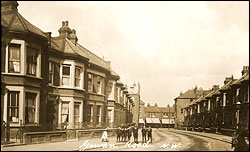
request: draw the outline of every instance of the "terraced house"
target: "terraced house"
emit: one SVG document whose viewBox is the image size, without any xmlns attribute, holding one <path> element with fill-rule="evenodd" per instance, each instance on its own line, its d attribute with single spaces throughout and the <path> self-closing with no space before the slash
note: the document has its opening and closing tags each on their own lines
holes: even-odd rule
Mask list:
<svg viewBox="0 0 250 152">
<path fill-rule="evenodd" d="M 25 135 L 25 142 L 29 143 L 50 140 L 60 140 L 66 137 L 60 135 L 66 134 L 67 138 L 76 138 L 76 130 L 81 130 L 91 128 L 104 128 L 108 126 L 115 127 L 119 124 L 127 124 L 132 122 L 132 109 L 134 102 L 129 94 L 127 86 L 120 81 L 120 76 L 111 69 L 110 61 L 106 61 L 79 44 L 75 29 L 70 29 L 68 21 L 63 21 L 61 26 L 58 31 L 59 35 L 55 37 L 51 37 L 51 32 L 44 32 L 26 20 L 22 15 L 18 13 L 18 3 L 15 1 L 3 1 L 1 8 L 1 23 L 2 27 L 1 52 L 2 57 L 1 60 L 1 86 L 2 90 L 1 95 L 1 111 L 2 137 L 5 141 Z"/>
<path fill-rule="evenodd" d="M 231 135 L 237 128 L 242 127 L 249 131 L 249 66 L 243 66 L 242 75 L 239 79 L 234 79 L 233 76 L 225 78 L 224 84 L 220 89 L 218 85 L 214 85 L 212 90 L 210 90 L 208 94 L 204 95 L 198 99 L 194 101 L 194 104 L 188 105 L 185 109 L 185 124 L 189 129 L 202 130 L 212 132 L 219 132 L 224 134 Z M 198 108 L 197 111 L 193 111 L 193 105 L 196 104 Z"/>
</svg>

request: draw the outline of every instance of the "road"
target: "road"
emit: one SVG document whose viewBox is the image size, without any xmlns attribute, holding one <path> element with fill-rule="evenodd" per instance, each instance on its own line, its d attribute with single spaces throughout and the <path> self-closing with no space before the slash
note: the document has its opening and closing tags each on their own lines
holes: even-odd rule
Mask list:
<svg viewBox="0 0 250 152">
<path fill-rule="evenodd" d="M 143 145 L 142 143 L 137 144 L 131 143 L 129 146 L 129 144 L 125 142 L 123 143 L 125 144 L 114 147 L 108 148 L 107 147 L 103 148 L 99 148 L 98 150 L 105 151 L 118 151 L 116 150 L 123 151 L 169 151 L 221 151 L 231 151 L 231 143 L 230 145 L 231 137 L 226 136 L 214 134 L 206 133 L 194 132 L 178 130 L 158 129 L 154 129 L 153 132 L 153 143 L 148 143 Z M 94 151 L 98 149 L 96 149 L 87 149 L 87 151 Z M 139 136 L 139 139 L 141 139 L 141 136 Z"/>
<path fill-rule="evenodd" d="M 231 151 L 231 145 L 230 143 L 232 138 L 228 136 L 221 135 L 209 133 L 187 131 L 171 129 L 170 130 L 161 128 L 157 129 L 153 128 L 153 143 L 144 143 L 144 145 L 140 143 L 136 145 L 133 143 L 129 144 L 128 142 L 124 142 L 116 143 L 116 137 L 109 137 L 109 142 L 101 142 L 101 138 L 87 138 L 79 140 L 70 140 L 62 142 L 58 142 L 37 144 L 26 145 L 12 146 L 7 146 L 1 147 L 1 151 L 77 151 L 81 150 L 90 151 L 97 151 L 95 150 L 102 151 Z M 139 130 L 139 142 L 141 139 L 141 130 Z"/>
</svg>

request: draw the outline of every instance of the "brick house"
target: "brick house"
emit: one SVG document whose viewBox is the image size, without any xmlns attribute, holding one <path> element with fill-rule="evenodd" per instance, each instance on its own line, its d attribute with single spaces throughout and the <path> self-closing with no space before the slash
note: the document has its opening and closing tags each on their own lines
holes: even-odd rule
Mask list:
<svg viewBox="0 0 250 152">
<path fill-rule="evenodd" d="M 185 108 L 193 101 L 202 95 L 203 91 L 203 89 L 201 88 L 198 89 L 197 86 L 193 89 L 189 90 L 184 93 L 180 93 L 180 95 L 174 99 L 175 101 L 175 128 L 176 128 L 180 127 L 184 125 L 184 108 Z"/>
<path fill-rule="evenodd" d="M 7 135 L 11 138 L 15 138 L 17 132 L 21 127 L 28 131 L 42 130 L 42 127 L 46 121 L 42 114 L 45 112 L 46 84 L 46 65 L 45 63 L 47 59 L 46 54 L 47 54 L 48 42 L 45 33 L 27 21 L 22 15 L 18 13 L 18 3 L 15 1 L 1 1 L 1 21 L 3 33 L 2 34 L 1 53 L 2 57 L 1 66 L 1 85 L 2 89 L 1 96 L 1 120 L 11 125 Z"/>
</svg>

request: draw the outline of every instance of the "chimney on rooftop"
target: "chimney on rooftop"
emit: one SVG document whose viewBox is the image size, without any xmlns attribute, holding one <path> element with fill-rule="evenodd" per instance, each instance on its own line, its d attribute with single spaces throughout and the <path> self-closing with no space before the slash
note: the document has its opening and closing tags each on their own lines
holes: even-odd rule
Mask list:
<svg viewBox="0 0 250 152">
<path fill-rule="evenodd" d="M 18 11 L 17 6 L 18 8 L 19 3 L 18 5 L 17 1 L 1 1 L 1 13 L 17 13 Z"/>
<path fill-rule="evenodd" d="M 59 36 L 62 38 L 66 38 L 70 39 L 71 30 L 68 26 L 68 21 L 62 21 L 62 27 L 58 30 L 59 32 Z"/>
<path fill-rule="evenodd" d="M 218 90 L 219 89 L 219 85 L 213 85 L 212 88 L 212 90 Z"/>
<path fill-rule="evenodd" d="M 147 107 L 150 107 L 150 103 L 149 104 L 148 102 Z"/>
<path fill-rule="evenodd" d="M 75 44 L 75 46 L 78 40 L 77 36 L 76 35 L 76 30 L 74 29 L 72 29 L 70 36 L 70 38 L 69 38 L 71 42 Z M 66 26 L 68 24 L 66 21 Z"/>
<path fill-rule="evenodd" d="M 245 73 L 249 73 L 249 66 L 243 66 L 243 69 L 241 73 L 242 73 L 243 76 Z"/>
<path fill-rule="evenodd" d="M 183 95 L 182 90 L 180 93 L 180 96 Z"/>
<path fill-rule="evenodd" d="M 224 84 L 226 84 L 231 81 L 233 80 L 233 75 L 230 77 L 226 77 L 224 81 Z"/>
<path fill-rule="evenodd" d="M 155 107 L 157 107 L 157 103 L 155 103 Z"/>
</svg>

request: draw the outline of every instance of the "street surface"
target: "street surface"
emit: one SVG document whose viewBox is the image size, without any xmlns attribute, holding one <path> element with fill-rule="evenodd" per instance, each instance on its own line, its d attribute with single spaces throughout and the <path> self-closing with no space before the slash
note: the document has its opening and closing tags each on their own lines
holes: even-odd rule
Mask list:
<svg viewBox="0 0 250 152">
<path fill-rule="evenodd" d="M 6 151 L 50 151 L 77 151 L 81 150 L 90 151 L 132 151 L 177 151 L 231 151 L 231 137 L 222 135 L 200 132 L 195 132 L 179 130 L 171 129 L 170 130 L 163 128 L 157 129 L 153 128 L 153 143 L 141 143 L 141 130 L 139 130 L 139 144 L 133 144 L 133 135 L 131 143 L 127 142 L 123 142 L 117 143 L 114 136 L 109 138 L 109 142 L 101 142 L 101 138 L 87 138 L 83 140 L 77 140 L 79 141 L 74 140 L 62 142 L 49 143 L 39 144 L 26 145 L 14 146 L 5 147 L 1 146 L 1 150 Z"/>
</svg>

